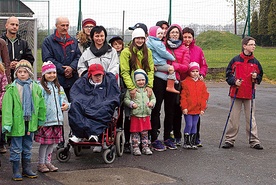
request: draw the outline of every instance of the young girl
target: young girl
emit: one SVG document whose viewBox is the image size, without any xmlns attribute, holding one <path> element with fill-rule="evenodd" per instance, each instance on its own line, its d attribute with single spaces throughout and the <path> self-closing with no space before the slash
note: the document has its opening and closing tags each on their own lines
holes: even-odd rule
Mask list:
<svg viewBox="0 0 276 185">
<path fill-rule="evenodd" d="M 0 130 L 1 128 L 0 133 L 1 142 L 0 149 L 0 153 L 6 153 L 7 150 L 4 144 L 5 141 L 3 137 L 2 139 L 2 133 L 1 135 L 2 129 L 2 99 L 6 90 L 5 91 L 5 87 L 8 83 L 7 77 L 6 77 L 5 73 L 5 69 L 2 63 L 0 63 Z M 1 159 L 0 161 L 0 167 L 1 165 Z"/>
<path fill-rule="evenodd" d="M 54 172 L 59 169 L 52 164 L 51 163 L 51 156 L 55 145 L 63 141 L 62 133 L 63 117 L 62 111 L 65 111 L 69 109 L 69 104 L 66 97 L 65 93 L 63 89 L 59 84 L 56 72 L 56 66 L 50 61 L 43 63 L 42 68 L 42 77 L 40 81 L 41 82 L 41 86 L 45 100 L 46 106 L 47 107 L 46 120 L 43 126 L 39 128 L 37 133 L 35 136 L 35 141 L 41 144 L 39 148 L 39 157 L 38 168 L 37 166 L 38 171 L 44 173 L 49 171 Z"/>
<path fill-rule="evenodd" d="M 204 82 L 205 81 L 200 80 L 199 72 L 200 70 L 199 64 L 196 62 L 191 62 L 189 65 L 189 76 L 183 81 L 182 82 L 182 87 L 180 103 L 181 108 L 182 112 L 184 115 L 185 121 L 186 123 L 184 131 L 184 142 L 183 147 L 187 149 L 191 148 L 196 149 L 197 149 L 196 141 L 197 125 L 199 117 L 199 115 L 203 115 L 207 106 L 207 101 L 209 97 L 209 93 L 207 92 L 207 88 Z"/>
<path fill-rule="evenodd" d="M 149 49 L 150 48 L 151 49 L 153 57 L 155 67 L 157 72 L 154 75 L 167 81 L 167 85 L 166 90 L 170 92 L 177 93 L 181 93 L 175 89 L 174 86 L 176 79 L 174 68 L 172 65 L 167 64 L 167 60 L 171 61 L 175 61 L 175 57 L 170 53 L 167 51 L 165 46 L 162 41 L 164 34 L 164 32 L 161 27 L 157 26 L 154 26 L 149 29 L 149 35 L 148 39 L 146 43 Z M 164 74 L 164 72 L 168 72 L 168 75 Z M 163 72 L 158 72 L 158 71 L 162 71 Z"/>
<path fill-rule="evenodd" d="M 10 156 L 10 160 L 13 166 L 13 175 L 12 179 L 16 181 L 22 181 L 22 175 L 31 178 L 35 178 L 38 176 L 31 170 L 31 152 L 33 140 L 33 135 L 37 130 L 38 126 L 44 124 L 46 117 L 46 108 L 44 99 L 42 94 L 42 90 L 36 82 L 32 80 L 33 76 L 33 69 L 31 64 L 26 60 L 22 60 L 18 62 L 15 68 L 14 77 L 15 79 L 13 83 L 8 85 L 6 89 L 3 100 L 2 105 L 2 122 L 3 120 L 2 132 L 11 138 Z M 20 158 L 22 161 L 22 174 L 21 176 L 20 169 Z"/>
<path fill-rule="evenodd" d="M 154 106 L 156 102 L 156 101 L 155 97 L 153 93 L 150 97 L 147 96 L 147 92 L 145 90 L 145 86 L 146 88 L 148 82 L 148 78 L 144 70 L 140 69 L 137 69 L 134 73 L 134 75 L 133 80 L 137 89 L 136 96 L 133 100 L 130 96 L 130 91 L 128 90 L 125 97 L 124 101 L 125 105 L 131 108 L 130 122 L 130 126 L 131 138 L 133 146 L 133 154 L 137 156 L 141 155 L 141 152 L 139 147 L 140 139 L 142 143 L 142 153 L 146 155 L 150 155 L 153 153 L 152 152 L 148 146 L 148 130 L 151 130 L 151 126 L 150 119 L 151 110 Z M 141 135 L 141 140 L 140 137 L 140 133 Z"/>
</svg>

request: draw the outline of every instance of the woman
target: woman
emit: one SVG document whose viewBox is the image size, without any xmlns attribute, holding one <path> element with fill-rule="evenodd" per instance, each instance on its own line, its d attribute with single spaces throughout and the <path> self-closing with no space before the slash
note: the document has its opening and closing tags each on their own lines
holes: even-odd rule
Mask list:
<svg viewBox="0 0 276 185">
<path fill-rule="evenodd" d="M 141 28 L 137 28 L 133 31 L 132 36 L 132 41 L 129 46 L 122 51 L 120 55 L 120 74 L 123 79 L 123 81 L 125 85 L 129 91 L 130 95 L 131 98 L 134 99 L 136 94 L 137 89 L 132 79 L 133 74 L 135 70 L 140 69 L 142 69 L 147 73 L 148 77 L 148 83 L 145 89 L 146 89 L 149 98 L 152 94 L 154 70 L 154 64 L 151 50 L 147 48 L 145 41 L 146 41 L 145 31 Z M 127 118 L 126 117 L 124 127 L 125 133 L 126 147 L 128 147 L 127 144 L 130 138 L 130 124 L 126 122 Z M 125 109 L 125 116 L 129 118 L 129 113 L 130 112 Z"/>
<path fill-rule="evenodd" d="M 89 18 L 82 20 L 82 29 L 77 35 L 78 43 L 79 41 L 78 45 L 81 52 L 82 53 L 83 53 L 85 49 L 89 48 L 90 44 L 91 46 L 91 42 L 90 33 L 92 28 L 96 26 L 96 21 L 90 18 Z"/>
<path fill-rule="evenodd" d="M 183 38 L 184 42 L 183 43 L 189 50 L 190 57 L 190 61 L 198 63 L 200 67 L 199 76 L 200 74 L 200 80 L 203 80 L 205 77 L 208 71 L 208 66 L 205 59 L 204 54 L 202 50 L 199 46 L 195 45 L 194 33 L 193 29 L 189 28 L 190 27 L 186 27 L 182 30 Z M 202 143 L 201 145 L 199 130 L 200 132 L 200 116 L 197 125 L 196 143 L 198 147 L 202 147 Z"/>
<path fill-rule="evenodd" d="M 173 127 L 176 132 L 174 133 L 176 140 L 177 144 L 179 144 L 181 139 L 181 131 L 180 133 L 182 115 L 181 110 L 179 104 L 179 95 L 166 91 L 167 82 L 166 81 L 167 77 L 167 73 L 162 71 L 156 71 L 154 75 L 154 80 L 153 91 L 156 97 L 156 104 L 152 112 L 151 117 L 152 128 L 151 135 L 152 146 L 154 150 L 159 151 L 163 151 L 167 148 L 172 149 L 176 149 L 176 147 L 170 138 L 170 132 Z M 185 76 L 188 71 L 189 57 L 189 51 L 183 44 L 183 37 L 181 33 L 182 30 L 180 26 L 175 23 L 168 28 L 165 40 L 166 49 L 175 57 L 176 61 L 167 61 L 168 64 L 173 65 L 176 73 L 177 80 L 180 81 L 184 79 L 183 76 Z M 158 137 L 159 129 L 161 128 L 160 121 L 160 116 L 161 106 L 164 99 L 165 120 L 164 118 L 164 145 L 157 139 Z M 175 88 L 179 90 L 180 84 L 175 84 Z"/>
<path fill-rule="evenodd" d="M 89 49 L 85 50 L 78 62 L 78 72 L 79 76 L 81 76 L 85 74 L 91 64 L 100 64 L 104 67 L 105 71 L 113 73 L 116 77 L 117 77 L 119 73 L 119 62 L 116 50 L 109 45 L 106 40 L 107 34 L 107 33 L 106 29 L 102 26 L 96 26 L 91 30 L 90 35 L 92 40 Z"/>
</svg>

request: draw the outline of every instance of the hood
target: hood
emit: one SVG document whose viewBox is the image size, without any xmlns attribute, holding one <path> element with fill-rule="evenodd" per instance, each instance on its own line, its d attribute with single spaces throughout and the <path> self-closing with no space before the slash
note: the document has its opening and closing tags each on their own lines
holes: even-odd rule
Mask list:
<svg viewBox="0 0 276 185">
<path fill-rule="evenodd" d="M 145 86 L 143 87 L 146 87 L 148 83 L 148 77 L 146 73 L 143 69 L 138 69 L 134 71 L 133 75 L 132 79 L 133 77 L 133 81 L 136 87 L 137 87 L 136 83 L 135 82 L 135 75 L 140 74 L 144 75 L 146 80 Z"/>
</svg>

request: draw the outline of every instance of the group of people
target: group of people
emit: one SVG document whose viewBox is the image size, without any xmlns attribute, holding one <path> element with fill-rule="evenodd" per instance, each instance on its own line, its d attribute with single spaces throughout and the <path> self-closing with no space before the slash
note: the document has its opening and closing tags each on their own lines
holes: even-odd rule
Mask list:
<svg viewBox="0 0 276 185">
<path fill-rule="evenodd" d="M 37 168 L 39 172 L 53 172 L 59 169 L 51 163 L 51 155 L 56 144 L 64 144 L 63 111 L 68 111 L 70 125 L 72 132 L 71 142 L 79 142 L 84 138 L 88 141 L 99 141 L 99 136 L 107 127 L 106 122 L 111 120 L 115 107 L 120 107 L 121 113 L 117 122 L 117 128 L 124 128 L 125 138 L 125 152 L 132 151 L 134 156 L 147 155 L 152 155 L 154 151 L 164 151 L 168 149 L 175 149 L 181 145 L 186 149 L 195 149 L 202 146 L 200 138 L 200 116 L 206 112 L 209 94 L 204 81 L 208 68 L 202 49 L 195 44 L 194 31 L 188 27 L 183 29 L 177 24 L 170 25 L 165 21 L 159 21 L 148 30 L 147 26 L 140 22 L 129 28 L 132 32 L 132 40 L 126 48 L 122 37 L 116 35 L 107 42 L 107 30 L 102 26 L 97 25 L 95 20 L 88 18 L 82 21 L 82 30 L 78 33 L 76 38 L 68 35 L 69 21 L 68 17 L 57 17 L 56 22 L 56 28 L 53 34 L 45 38 L 42 47 L 42 58 L 43 62 L 40 82 L 33 80 L 33 66 L 34 59 L 26 41 L 22 40 L 18 34 L 19 20 L 15 17 L 9 17 L 6 24 L 6 31 L 0 40 L 0 52 L 1 56 L 0 71 L 0 105 L 2 116 L 2 131 L 0 147 L 0 153 L 6 152 L 6 135 L 10 140 L 10 159 L 13 169 L 13 180 L 22 180 L 22 175 L 33 179 L 38 176 L 31 170 L 31 151 L 33 139 L 40 144 L 38 164 Z M 250 89 L 254 90 L 256 84 L 261 82 L 263 73 L 261 65 L 253 55 L 255 47 L 255 40 L 251 37 L 245 37 L 242 43 L 243 50 L 241 54 L 230 61 L 226 73 L 227 81 L 230 86 L 230 96 L 232 101 L 236 101 L 230 120 L 230 127 L 226 134 L 224 149 L 233 147 L 239 126 L 239 118 L 242 104 L 244 104 L 247 124 L 247 132 L 250 138 L 250 147 L 257 149 L 263 149 L 258 138 L 254 113 L 256 104 L 252 105 L 254 96 Z M 163 103 L 165 112 L 163 142 L 159 138 L 161 123 L 161 107 Z M 185 120 L 185 128 L 181 132 L 182 114 Z M 94 147 L 93 152 L 100 152 L 102 147 Z M 22 164 L 22 173 L 20 173 L 20 160 Z"/>
</svg>

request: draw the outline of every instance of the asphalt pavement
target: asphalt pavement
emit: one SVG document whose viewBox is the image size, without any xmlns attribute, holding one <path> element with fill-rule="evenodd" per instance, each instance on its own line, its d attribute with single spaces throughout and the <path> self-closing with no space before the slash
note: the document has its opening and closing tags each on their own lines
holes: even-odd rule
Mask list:
<svg viewBox="0 0 276 185">
<path fill-rule="evenodd" d="M 208 89 L 210 96 L 206 113 L 201 118 L 201 136 L 203 147 L 196 150 L 187 150 L 180 147 L 176 150 L 169 150 L 162 152 L 155 152 L 150 156 L 134 156 L 130 154 L 125 154 L 121 157 L 116 157 L 114 163 L 110 164 L 105 164 L 100 153 L 93 153 L 91 149 L 83 149 L 81 155 L 77 157 L 71 148 L 71 159 L 66 163 L 60 163 L 53 155 L 53 164 L 59 168 L 58 172 L 39 174 L 38 179 L 29 179 L 25 178 L 20 182 L 15 182 L 11 180 L 12 172 L 11 165 L 8 161 L 10 152 L 0 155 L 2 163 L 0 170 L 0 184 L 57 185 L 63 184 L 70 185 L 84 185 L 88 184 L 95 185 L 109 184 L 114 185 L 118 184 L 128 185 L 145 184 L 152 185 L 156 184 L 169 185 L 180 185 L 184 184 L 191 185 L 242 185 L 272 185 L 276 184 L 276 150 L 275 146 L 276 142 L 275 109 L 276 101 L 275 97 L 276 91 L 276 85 L 265 83 L 257 85 L 256 100 L 256 118 L 259 137 L 265 150 L 256 150 L 249 147 L 248 140 L 245 133 L 245 118 L 243 113 L 241 117 L 241 124 L 237 140 L 234 148 L 228 149 L 218 148 L 221 137 L 229 110 L 230 102 L 228 95 L 228 85 L 224 82 L 207 82 Z M 39 144 L 34 143 L 32 160 L 33 170 L 36 170 Z M 67 133 L 70 131 L 67 125 L 65 128 Z M 162 132 L 159 138 L 162 139 Z"/>
</svg>

